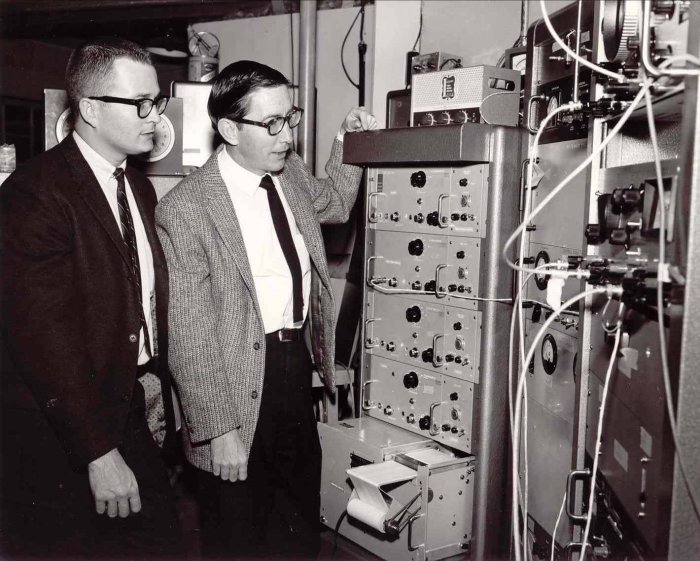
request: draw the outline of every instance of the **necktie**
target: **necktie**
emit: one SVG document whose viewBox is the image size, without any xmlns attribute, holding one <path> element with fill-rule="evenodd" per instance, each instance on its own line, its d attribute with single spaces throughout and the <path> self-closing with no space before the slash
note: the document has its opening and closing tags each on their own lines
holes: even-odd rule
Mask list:
<svg viewBox="0 0 700 561">
<path fill-rule="evenodd" d="M 265 175 L 262 179 L 260 185 L 267 193 L 268 201 L 275 230 L 281 247 L 291 273 L 293 286 L 293 320 L 295 323 L 300 322 L 303 318 L 302 276 L 300 263 L 297 251 L 294 243 L 285 211 L 272 179 L 269 175 Z"/>
<path fill-rule="evenodd" d="M 150 338 L 143 309 L 141 280 L 140 267 L 137 246 L 133 220 L 126 194 L 124 172 L 123 168 L 116 168 L 113 175 L 117 181 L 117 200 L 119 211 L 121 229 L 123 237 L 130 259 L 132 267 L 132 276 L 135 289 L 137 293 L 139 305 L 140 324 L 144 334 L 144 340 L 147 352 L 149 356 L 153 356 L 150 342 Z"/>
</svg>

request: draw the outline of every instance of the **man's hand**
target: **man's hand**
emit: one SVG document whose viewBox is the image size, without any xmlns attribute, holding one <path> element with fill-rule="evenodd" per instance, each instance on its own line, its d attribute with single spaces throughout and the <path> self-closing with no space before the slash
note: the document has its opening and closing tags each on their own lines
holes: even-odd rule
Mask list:
<svg viewBox="0 0 700 561">
<path fill-rule="evenodd" d="M 346 132 L 364 131 L 377 129 L 378 125 L 375 117 L 367 111 L 365 107 L 357 107 L 351 109 L 341 126 L 340 133 L 342 135 Z"/>
<path fill-rule="evenodd" d="M 212 471 L 215 476 L 220 476 L 223 481 L 228 480 L 232 482 L 239 480 L 244 481 L 247 477 L 247 467 L 248 457 L 240 437 L 238 428 L 231 431 L 211 440 Z"/>
<path fill-rule="evenodd" d="M 132 471 L 125 462 L 118 450 L 116 448 L 101 457 L 91 462 L 88 466 L 88 472 L 90 485 L 95 501 L 97 514 L 102 514 L 106 511 L 109 517 L 114 518 L 118 515 L 123 518 L 127 517 L 130 513 L 138 513 L 141 509 L 141 503 L 137 481 Z"/>
</svg>

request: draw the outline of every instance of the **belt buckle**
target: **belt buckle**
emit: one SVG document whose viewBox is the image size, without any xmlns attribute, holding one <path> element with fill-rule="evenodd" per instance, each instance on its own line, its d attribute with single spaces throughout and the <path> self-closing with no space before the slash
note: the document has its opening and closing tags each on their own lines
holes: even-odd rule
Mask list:
<svg viewBox="0 0 700 561">
<path fill-rule="evenodd" d="M 278 331 L 278 337 L 280 342 L 293 342 L 298 340 L 298 331 L 300 330 L 288 328 L 283 328 Z"/>
</svg>

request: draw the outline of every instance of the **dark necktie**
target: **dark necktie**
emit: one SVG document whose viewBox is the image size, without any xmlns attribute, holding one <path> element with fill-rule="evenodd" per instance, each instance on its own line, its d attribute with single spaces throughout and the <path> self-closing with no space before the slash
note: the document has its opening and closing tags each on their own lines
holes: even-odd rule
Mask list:
<svg viewBox="0 0 700 561">
<path fill-rule="evenodd" d="M 135 232 L 133 220 L 126 194 L 124 172 L 123 168 L 116 168 L 113 175 L 117 181 L 117 200 L 122 234 L 132 266 L 132 275 L 134 287 L 137 293 L 139 305 L 140 324 L 144 334 L 144 339 L 147 352 L 150 357 L 153 356 L 150 342 L 150 338 L 143 309 L 141 280 L 140 267 Z"/>
<path fill-rule="evenodd" d="M 303 315 L 302 276 L 300 262 L 290 229 L 288 220 L 281 201 L 270 175 L 266 175 L 261 180 L 260 187 L 266 190 L 273 223 L 279 242 L 291 273 L 293 286 L 293 321 L 296 323 L 302 321 Z"/>
</svg>

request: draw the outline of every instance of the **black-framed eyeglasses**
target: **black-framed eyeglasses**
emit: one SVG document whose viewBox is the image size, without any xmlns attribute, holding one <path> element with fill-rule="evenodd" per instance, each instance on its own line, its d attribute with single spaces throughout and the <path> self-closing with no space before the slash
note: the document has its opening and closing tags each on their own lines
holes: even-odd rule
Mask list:
<svg viewBox="0 0 700 561">
<path fill-rule="evenodd" d="M 88 99 L 101 101 L 109 103 L 116 103 L 136 106 L 138 116 L 143 119 L 149 116 L 154 107 L 159 115 L 165 111 L 169 100 L 169 96 L 160 95 L 153 99 L 147 98 L 133 99 L 109 96 L 90 96 Z"/>
<path fill-rule="evenodd" d="M 281 116 L 272 118 L 264 122 L 254 121 L 242 118 L 230 119 L 235 122 L 262 127 L 267 129 L 269 135 L 274 136 L 279 134 L 283 129 L 285 122 L 289 125 L 290 129 L 292 129 L 298 126 L 301 120 L 304 110 L 297 107 L 293 107 L 284 117 Z"/>
</svg>

